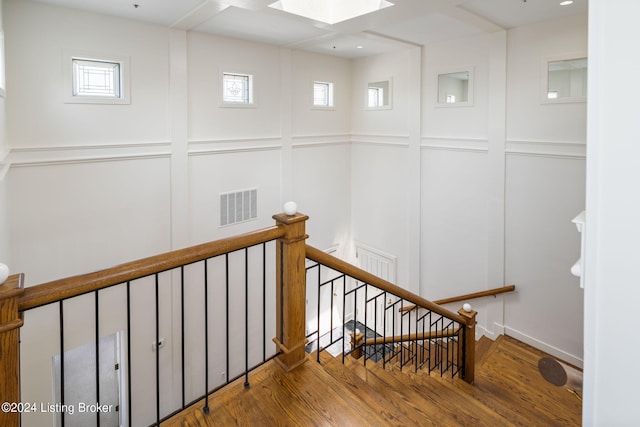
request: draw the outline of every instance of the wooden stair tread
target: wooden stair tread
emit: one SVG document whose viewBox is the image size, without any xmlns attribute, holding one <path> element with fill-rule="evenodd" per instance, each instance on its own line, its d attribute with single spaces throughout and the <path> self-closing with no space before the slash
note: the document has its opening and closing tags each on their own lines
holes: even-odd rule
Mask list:
<svg viewBox="0 0 640 427">
<path fill-rule="evenodd" d="M 581 426 L 581 402 L 565 389 L 548 384 L 537 371 L 537 362 L 543 353 L 509 337 L 501 337 L 482 350 L 485 354 L 480 356 L 481 364 L 476 370 L 476 381 L 472 386 L 457 378 L 419 372 L 408 366 L 401 370 L 392 364 L 386 366 L 369 360 L 365 367 L 362 360 L 346 357 L 344 366 L 340 357 L 336 358 L 323 351 L 317 364 L 315 355 L 292 372 L 286 373 L 275 363 L 267 363 L 250 374 L 251 387 L 247 389 L 243 386 L 244 378 L 237 381 L 210 397 L 210 414 L 203 414 L 201 402 L 166 422 L 162 426 L 283 426 L 405 425 L 436 426 Z"/>
<path fill-rule="evenodd" d="M 389 369 L 384 369 L 381 364 L 372 363 L 366 367 L 360 362 L 353 359 L 345 363 L 346 367 L 360 372 L 361 377 L 366 375 L 367 381 L 377 388 L 384 387 L 399 392 L 402 398 L 414 402 L 420 402 L 420 406 L 436 417 L 437 425 L 471 425 L 475 426 L 488 423 L 493 426 L 512 425 L 498 414 L 478 402 L 469 399 L 450 385 L 429 380 L 426 374 L 424 383 L 416 381 L 413 375 L 420 377 L 420 373 L 405 369 L 400 373 L 400 369 L 388 364 Z"/>
</svg>

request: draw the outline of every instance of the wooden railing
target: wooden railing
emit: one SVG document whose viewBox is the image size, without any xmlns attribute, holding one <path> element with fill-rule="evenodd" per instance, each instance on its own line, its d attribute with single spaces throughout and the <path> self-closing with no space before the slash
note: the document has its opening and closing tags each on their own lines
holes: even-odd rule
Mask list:
<svg viewBox="0 0 640 427">
<path fill-rule="evenodd" d="M 467 294 L 446 298 L 432 301 L 435 304 L 442 305 L 457 302 L 466 301 L 479 298 L 490 296 L 496 296 L 500 294 L 515 291 L 516 288 L 514 284 L 488 290 Z M 417 307 L 414 305 L 412 306 L 408 306 L 401 309 L 403 311 L 409 311 L 414 309 Z"/>
<path fill-rule="evenodd" d="M 18 308 L 20 312 L 84 294 L 158 273 L 162 272 L 255 245 L 281 238 L 286 234 L 283 226 L 275 226 L 266 229 L 170 252 L 146 258 L 95 272 L 53 281 L 24 289 L 18 300 Z"/>
<path fill-rule="evenodd" d="M 275 241 L 275 343 L 278 351 L 276 361 L 287 371 L 292 370 L 306 360 L 305 348 L 306 298 L 306 276 L 305 263 L 308 258 L 397 296 L 402 299 L 439 314 L 460 325 L 463 330 L 463 339 L 460 343 L 463 369 L 462 377 L 465 381 L 473 382 L 474 375 L 475 333 L 475 312 L 452 312 L 419 296 L 305 244 L 305 227 L 307 216 L 300 214 L 291 215 L 279 214 L 273 216 L 276 225 L 262 230 L 166 253 L 127 263 L 103 270 L 25 288 L 23 274 L 12 275 L 4 284 L 0 284 L 0 401 L 9 404 L 0 413 L 0 426 L 15 427 L 20 426 L 21 418 L 19 404 L 21 396 L 20 381 L 20 331 L 26 311 L 55 303 L 62 309 L 62 301 L 89 293 L 95 293 L 96 308 L 99 290 L 125 284 L 129 293 L 129 284 L 135 287 L 134 280 L 156 275 L 156 343 L 159 343 L 157 329 L 157 275 L 203 261 L 206 275 L 206 260 L 267 242 Z M 95 340 L 99 341 L 100 331 L 96 325 Z M 155 425 L 160 424 L 161 417 L 158 409 L 158 414 Z M 61 337 L 60 349 L 64 349 L 64 341 Z M 63 322 L 61 313 L 60 318 L 61 331 Z M 159 390 L 157 400 L 160 407 Z M 183 408 L 184 404 L 184 387 L 183 383 Z"/>
<path fill-rule="evenodd" d="M 418 307 L 456 323 L 462 327 L 462 339 L 458 342 L 459 348 L 455 351 L 459 359 L 455 363 L 461 366 L 461 378 L 470 383 L 474 382 L 475 337 L 476 311 L 465 312 L 462 308 L 456 314 L 437 304 L 357 267 L 306 244 L 306 255 L 308 259 L 364 284 L 375 288 L 385 295 L 389 294 L 400 300 L 402 306 L 405 301 L 411 303 L 414 307 Z M 441 329 L 434 332 L 423 332 L 423 339 L 442 338 L 451 335 Z M 397 343 L 401 340 L 394 340 L 395 335 L 381 339 L 386 342 Z M 363 346 L 370 345 L 364 339 L 358 342 Z M 415 342 L 418 334 L 409 334 Z M 320 336 L 320 330 L 316 333 Z"/>
<path fill-rule="evenodd" d="M 21 396 L 19 347 L 20 343 L 20 329 L 23 325 L 24 312 L 60 301 L 60 328 L 62 332 L 62 302 L 89 293 L 96 295 L 96 313 L 98 309 L 98 292 L 106 288 L 126 285 L 128 302 L 129 288 L 138 288 L 137 279 L 156 276 L 156 334 L 155 343 L 160 343 L 158 332 L 158 278 L 159 274 L 177 269 L 176 273 L 186 266 L 204 261 L 206 274 L 206 262 L 212 258 L 275 241 L 276 276 L 275 281 L 275 326 L 269 328 L 275 330 L 277 335 L 275 339 L 285 351 L 276 353 L 276 359 L 285 370 L 291 370 L 307 359 L 304 351 L 305 261 L 304 249 L 306 216 L 299 214 L 292 215 L 280 214 L 273 216 L 277 225 L 262 230 L 170 252 L 123 264 L 112 268 L 24 288 L 24 275 L 12 275 L 5 283 L 0 285 L 0 402 L 6 402 L 0 413 L 0 427 L 19 427 L 24 407 L 20 403 Z M 159 425 L 163 418 L 160 412 L 160 393 L 158 388 L 155 423 L 151 425 Z M 98 313 L 96 316 L 96 342 L 101 334 L 97 326 Z M 245 322 L 248 329 L 248 314 L 245 306 Z M 61 331 L 60 347 L 65 348 Z M 183 407 L 192 403 L 184 403 L 184 384 L 183 380 Z M 153 306 L 152 295 L 147 305 Z M 60 411 L 57 406 L 50 412 Z M 203 410 L 208 411 L 208 402 Z M 156 384 L 158 375 L 156 364 Z M 152 389 L 146 394 L 153 394 Z M 248 294 L 248 288 L 243 293 Z M 205 395 L 208 399 L 208 390 Z"/>
<path fill-rule="evenodd" d="M 439 331 L 422 333 L 407 334 L 399 336 L 384 336 L 367 339 L 363 341 L 364 345 L 376 345 L 393 343 L 408 342 L 438 339 L 457 336 L 459 332 L 459 329 L 447 329 Z"/>
</svg>

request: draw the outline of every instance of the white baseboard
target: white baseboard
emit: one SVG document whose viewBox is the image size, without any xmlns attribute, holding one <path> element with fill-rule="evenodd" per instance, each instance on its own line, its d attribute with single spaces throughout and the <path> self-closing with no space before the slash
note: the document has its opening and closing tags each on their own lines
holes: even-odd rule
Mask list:
<svg viewBox="0 0 640 427">
<path fill-rule="evenodd" d="M 583 368 L 583 359 L 551 345 L 525 334 L 517 330 L 508 327 L 504 327 L 505 334 L 547 353 L 561 360 L 581 369 Z"/>
</svg>

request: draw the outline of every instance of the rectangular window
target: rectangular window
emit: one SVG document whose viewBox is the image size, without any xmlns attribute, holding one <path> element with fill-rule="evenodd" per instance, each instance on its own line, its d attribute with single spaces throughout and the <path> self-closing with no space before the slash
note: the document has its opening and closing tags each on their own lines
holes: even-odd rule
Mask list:
<svg viewBox="0 0 640 427">
<path fill-rule="evenodd" d="M 319 82 L 315 81 L 313 88 L 313 105 L 316 107 L 333 107 L 333 83 L 325 82 Z"/>
<path fill-rule="evenodd" d="M 384 92 L 383 88 L 375 87 L 368 87 L 368 107 L 380 107 L 384 105 Z"/>
<path fill-rule="evenodd" d="M 64 82 L 64 102 L 71 103 L 116 104 L 130 104 L 129 73 L 129 57 L 107 55 L 91 52 L 77 52 L 65 51 L 63 57 L 65 66 L 63 74 Z"/>
<path fill-rule="evenodd" d="M 233 104 L 253 104 L 253 76 L 245 74 L 229 73 L 224 72 L 223 75 L 223 102 Z"/>
<path fill-rule="evenodd" d="M 73 65 L 73 96 L 84 97 L 82 96 L 113 98 L 121 98 L 121 68 L 120 63 L 116 62 L 102 61 L 79 59 L 74 58 L 72 61 Z"/>
</svg>

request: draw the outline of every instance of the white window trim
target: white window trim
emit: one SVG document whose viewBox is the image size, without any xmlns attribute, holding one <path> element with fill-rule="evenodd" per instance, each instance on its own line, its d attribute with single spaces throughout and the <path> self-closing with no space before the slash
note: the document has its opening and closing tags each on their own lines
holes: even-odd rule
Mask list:
<svg viewBox="0 0 640 427">
<path fill-rule="evenodd" d="M 225 67 L 224 69 L 220 69 L 219 74 L 219 85 L 220 107 L 225 108 L 257 108 L 257 79 L 255 73 L 244 70 L 240 70 L 234 67 Z M 224 78 L 225 74 L 234 74 L 248 76 L 250 77 L 250 92 L 249 96 L 250 102 L 248 103 L 224 101 Z"/>
<path fill-rule="evenodd" d="M 63 98 L 65 103 L 82 104 L 131 104 L 130 89 L 130 64 L 129 57 L 125 56 L 107 54 L 103 54 L 95 52 L 77 51 L 65 51 L 63 55 L 63 81 L 64 94 Z M 73 85 L 74 80 L 73 67 L 73 59 L 120 63 L 120 97 L 78 96 L 73 95 L 74 90 Z"/>
<path fill-rule="evenodd" d="M 335 110 L 335 84 L 331 82 L 326 81 L 314 80 L 312 83 L 312 100 L 311 98 L 312 109 L 317 110 L 331 111 Z M 328 99 L 329 105 L 316 105 L 315 100 L 314 93 L 316 84 L 324 84 L 328 85 L 329 91 L 328 95 Z"/>
<path fill-rule="evenodd" d="M 0 30 L 0 97 L 6 97 L 6 88 L 5 67 L 5 60 L 4 37 L 4 32 Z"/>
<path fill-rule="evenodd" d="M 389 110 L 393 109 L 393 77 L 388 77 L 375 80 L 368 80 L 374 82 L 382 82 L 387 81 L 388 83 L 387 95 L 388 99 L 388 105 L 373 106 L 369 106 L 369 81 L 365 86 L 364 95 L 364 109 L 370 111 L 385 110 Z"/>
<path fill-rule="evenodd" d="M 549 95 L 549 70 L 548 72 L 549 63 L 558 61 L 582 59 L 584 58 L 588 59 L 588 53 L 584 51 L 580 51 L 559 55 L 543 57 L 541 63 L 541 78 L 540 101 L 541 104 L 554 104 L 577 103 L 586 103 L 588 94 L 584 96 L 568 97 L 562 97 L 550 98 Z"/>
<path fill-rule="evenodd" d="M 444 69 L 435 73 L 435 96 L 436 94 L 435 105 L 436 108 L 449 108 L 470 107 L 474 107 L 474 66 L 464 66 L 460 67 Z M 461 72 L 468 72 L 468 86 L 467 101 L 460 101 L 453 103 L 439 102 L 439 76 L 454 73 L 458 73 Z"/>
</svg>

